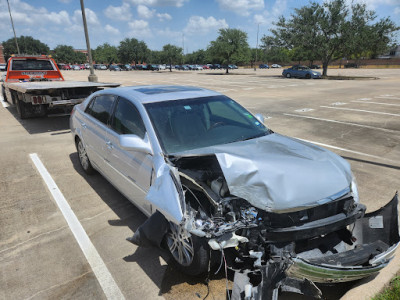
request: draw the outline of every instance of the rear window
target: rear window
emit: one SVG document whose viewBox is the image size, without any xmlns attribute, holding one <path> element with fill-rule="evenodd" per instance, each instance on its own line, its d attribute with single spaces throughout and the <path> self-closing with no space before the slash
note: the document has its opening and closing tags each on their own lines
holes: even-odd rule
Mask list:
<svg viewBox="0 0 400 300">
<path fill-rule="evenodd" d="M 54 66 L 52 64 L 49 60 L 43 60 L 29 59 L 25 60 L 12 60 L 12 70 L 41 70 L 50 71 L 55 70 Z"/>
</svg>

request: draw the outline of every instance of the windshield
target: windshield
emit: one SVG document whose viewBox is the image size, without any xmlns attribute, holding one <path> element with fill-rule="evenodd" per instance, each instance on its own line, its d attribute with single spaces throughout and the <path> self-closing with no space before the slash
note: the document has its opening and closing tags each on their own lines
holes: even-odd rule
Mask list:
<svg viewBox="0 0 400 300">
<path fill-rule="evenodd" d="M 144 104 L 149 115 L 154 127 L 162 148 L 168 154 L 180 152 L 205 147 L 245 140 L 267 135 L 270 131 L 262 124 L 250 113 L 237 103 L 228 97 L 222 96 L 218 96 L 188 99 L 167 101 Z"/>
</svg>

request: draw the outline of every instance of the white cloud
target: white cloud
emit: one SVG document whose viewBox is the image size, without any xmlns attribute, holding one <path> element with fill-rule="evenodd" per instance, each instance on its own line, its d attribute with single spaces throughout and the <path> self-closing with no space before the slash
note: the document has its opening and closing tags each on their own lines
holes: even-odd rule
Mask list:
<svg viewBox="0 0 400 300">
<path fill-rule="evenodd" d="M 119 35 L 120 35 L 120 31 L 116 28 L 108 24 L 104 27 L 104 28 L 106 32 L 107 32 L 114 36 Z"/>
<path fill-rule="evenodd" d="M 157 13 L 157 18 L 158 16 L 159 21 L 161 21 L 161 22 L 166 20 L 170 21 L 168 20 L 172 20 L 172 16 L 167 13 Z"/>
<path fill-rule="evenodd" d="M 346 0 L 347 4 L 350 5 L 351 5 L 353 1 L 355 3 L 366 4 L 368 9 L 373 10 L 377 9 L 379 6 L 386 5 L 397 5 L 399 4 L 399 0 Z"/>
<path fill-rule="evenodd" d="M 172 6 L 179 7 L 183 6 L 185 2 L 190 1 L 188 0 L 126 0 L 135 5 L 157 6 Z"/>
<path fill-rule="evenodd" d="M 71 2 L 73 0 L 58 0 L 59 2 L 67 4 Z"/>
<path fill-rule="evenodd" d="M 105 16 L 110 19 L 117 21 L 128 21 L 131 19 L 132 15 L 130 12 L 130 5 L 127 3 L 123 3 L 122 6 L 108 6 L 104 11 Z"/>
<path fill-rule="evenodd" d="M 228 28 L 228 25 L 225 20 L 226 19 L 222 19 L 218 20 L 211 16 L 206 19 L 206 18 L 199 16 L 192 16 L 189 20 L 187 26 L 185 27 L 184 32 L 190 35 L 193 34 L 197 34 L 204 35 L 208 33 L 213 30 L 215 31 L 221 28 Z"/>
<path fill-rule="evenodd" d="M 400 14 L 400 5 L 398 8 L 397 6 L 394 10 L 394 14 Z"/>
<path fill-rule="evenodd" d="M 237 14 L 242 16 L 246 16 L 250 15 L 250 11 L 256 10 L 260 10 L 264 9 L 264 0 L 217 0 L 221 9 L 224 10 L 235 12 Z"/>
<path fill-rule="evenodd" d="M 147 38 L 152 35 L 151 31 L 149 27 L 149 23 L 147 21 L 141 20 L 135 20 L 128 23 L 129 31 L 129 35 L 136 38 L 143 38 L 147 37 Z"/>
<path fill-rule="evenodd" d="M 287 7 L 287 0 L 276 0 L 273 6 L 272 5 L 272 9 L 263 11 L 262 14 L 255 14 L 253 18 L 254 19 L 254 23 L 259 24 L 263 24 L 271 26 L 273 22 L 277 21 L 280 16 L 283 15 Z"/>
<path fill-rule="evenodd" d="M 100 22 L 95 12 L 90 9 L 86 8 L 85 7 L 85 12 L 86 20 L 88 25 L 93 25 L 97 26 L 100 25 Z M 81 24 L 83 23 L 82 18 L 82 11 L 80 10 L 75 10 L 73 15 L 72 20 L 75 24 Z"/>
<path fill-rule="evenodd" d="M 137 12 L 140 18 L 148 19 L 152 18 L 155 12 L 154 8 L 153 10 L 150 9 L 146 6 L 142 5 L 138 5 L 137 8 Z"/>
</svg>

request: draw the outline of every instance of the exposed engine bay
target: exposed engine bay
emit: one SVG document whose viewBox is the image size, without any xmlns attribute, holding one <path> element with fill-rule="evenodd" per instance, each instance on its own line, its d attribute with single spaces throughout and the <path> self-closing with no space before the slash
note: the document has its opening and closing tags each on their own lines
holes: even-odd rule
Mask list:
<svg viewBox="0 0 400 300">
<path fill-rule="evenodd" d="M 168 157 L 166 162 L 178 171 L 179 179 L 171 173 L 184 209 L 184 219 L 180 225 L 190 234 L 207 240 L 210 249 L 221 253 L 228 268 L 235 271 L 234 286 L 231 299 L 277 299 L 277 290 L 296 292 L 317 298 L 321 297 L 321 292 L 314 283 L 330 283 L 356 280 L 376 273 L 389 263 L 399 242 L 399 235 L 397 215 L 398 205 L 397 195 L 384 207 L 375 213 L 365 214 L 366 207 L 355 200 L 350 188 L 340 192 L 337 197 L 323 203 L 278 212 L 263 210 L 252 205 L 245 199 L 232 195 L 216 155 L 202 155 L 204 156 Z M 160 239 L 160 233 L 155 237 L 151 229 L 146 228 L 145 224 L 154 222 L 150 218 L 135 234 L 131 241 L 139 245 L 145 245 L 144 239 Z M 167 231 L 168 221 L 162 221 L 164 229 L 162 233 Z M 149 242 L 159 246 L 162 242 L 158 241 Z M 158 214 L 159 218 L 163 218 L 162 214 Z"/>
</svg>

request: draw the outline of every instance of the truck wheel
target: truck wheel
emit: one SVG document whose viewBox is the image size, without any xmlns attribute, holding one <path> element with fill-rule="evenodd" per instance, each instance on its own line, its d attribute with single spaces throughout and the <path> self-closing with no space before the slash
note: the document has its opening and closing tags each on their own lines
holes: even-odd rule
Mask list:
<svg viewBox="0 0 400 300">
<path fill-rule="evenodd" d="M 78 152 L 80 164 L 85 173 L 86 173 L 89 175 L 91 175 L 95 173 L 95 171 L 91 164 L 91 163 L 87 155 L 86 149 L 85 148 L 81 140 L 78 138 L 76 142 L 76 147 Z"/>
<path fill-rule="evenodd" d="M 22 119 L 26 119 L 27 117 L 27 113 L 26 104 L 22 101 L 18 99 L 16 101 L 16 106 L 18 114 L 21 120 Z"/>
<path fill-rule="evenodd" d="M 190 236 L 188 232 L 183 228 L 173 223 L 170 223 L 170 228 L 165 237 L 165 241 L 166 247 L 172 257 L 171 257 L 170 261 L 177 269 L 186 274 L 192 276 L 196 276 L 206 272 L 207 271 L 210 258 L 209 247 L 205 239 L 192 235 Z"/>
</svg>

